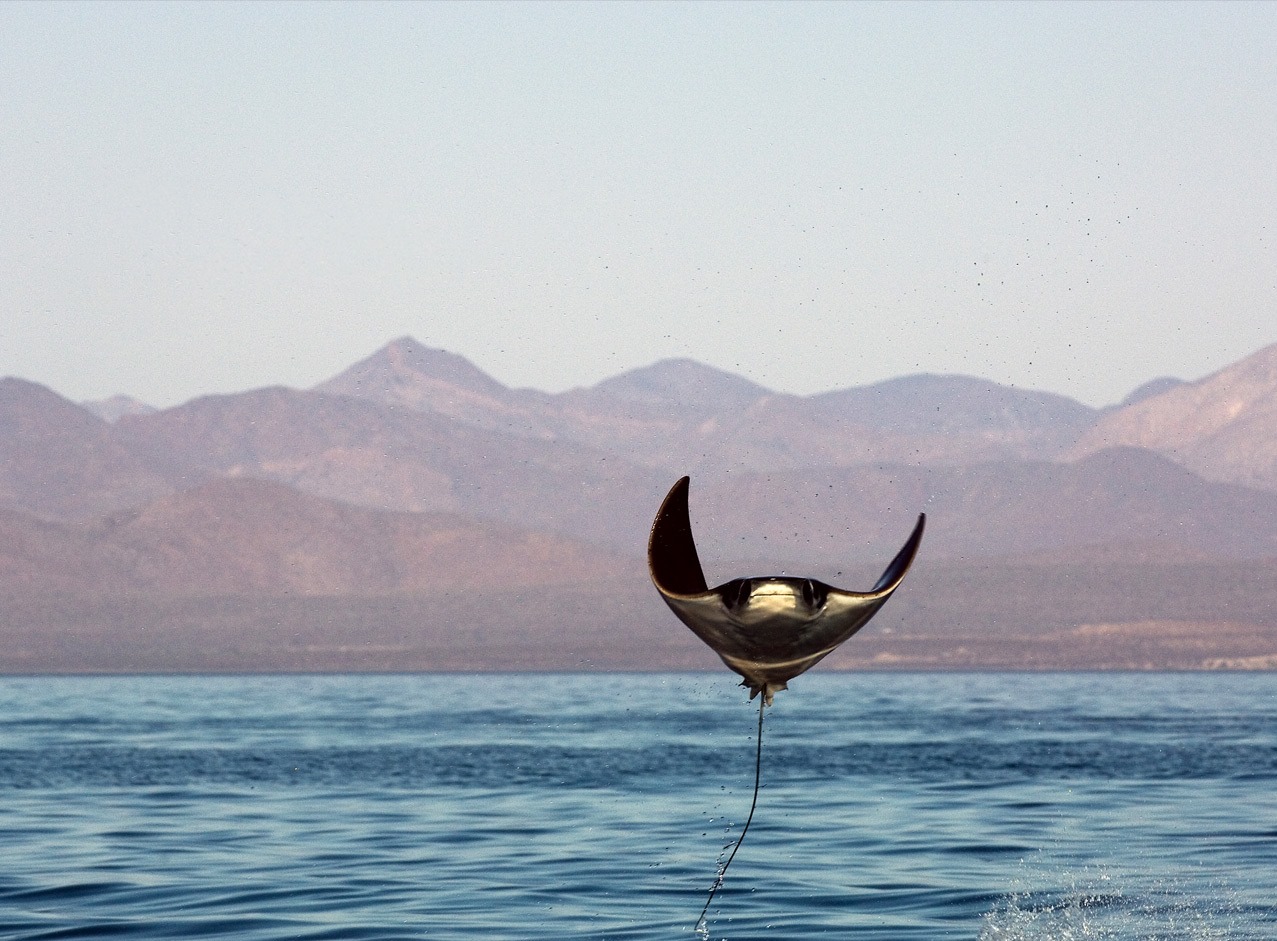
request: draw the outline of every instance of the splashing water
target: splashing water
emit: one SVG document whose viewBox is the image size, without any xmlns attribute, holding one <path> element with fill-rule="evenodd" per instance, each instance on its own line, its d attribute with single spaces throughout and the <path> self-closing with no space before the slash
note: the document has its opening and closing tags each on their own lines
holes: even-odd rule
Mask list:
<svg viewBox="0 0 1277 941">
<path fill-rule="evenodd" d="M 1226 890 L 1217 890 L 1209 901 L 1174 884 L 1154 884 L 1137 892 L 1116 887 L 1109 874 L 1102 874 L 1062 891 L 1025 892 L 1011 896 L 996 910 L 985 916 L 978 941 L 1240 941 L 1234 915 L 1238 906 Z"/>
</svg>

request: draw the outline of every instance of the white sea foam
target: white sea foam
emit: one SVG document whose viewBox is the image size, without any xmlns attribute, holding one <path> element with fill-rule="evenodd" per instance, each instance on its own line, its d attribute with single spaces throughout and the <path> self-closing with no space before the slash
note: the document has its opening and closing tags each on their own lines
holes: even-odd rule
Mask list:
<svg viewBox="0 0 1277 941">
<path fill-rule="evenodd" d="M 1068 889 L 1011 894 L 996 909 L 985 916 L 978 941 L 1237 941 L 1237 916 L 1240 906 L 1232 891 L 1218 886 L 1196 886 L 1177 880 L 1119 877 L 1105 871 L 1068 879 Z"/>
</svg>

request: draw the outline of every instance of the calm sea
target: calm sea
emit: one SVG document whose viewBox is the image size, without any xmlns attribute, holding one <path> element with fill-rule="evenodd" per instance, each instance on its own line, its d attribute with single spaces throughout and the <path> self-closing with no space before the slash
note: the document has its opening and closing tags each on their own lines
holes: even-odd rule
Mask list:
<svg viewBox="0 0 1277 941">
<path fill-rule="evenodd" d="M 752 793 L 756 709 L 726 674 L 621 675 L 0 678 L 0 938 L 99 938 L 372 939 L 662 939 L 698 937 L 694 924 L 724 849 L 739 831 Z M 863 675 L 816 673 L 797 679 L 765 717 L 762 793 L 754 823 L 710 912 L 709 938 L 1021 941 L 1025 939 L 1277 939 L 1277 675 Z"/>
</svg>

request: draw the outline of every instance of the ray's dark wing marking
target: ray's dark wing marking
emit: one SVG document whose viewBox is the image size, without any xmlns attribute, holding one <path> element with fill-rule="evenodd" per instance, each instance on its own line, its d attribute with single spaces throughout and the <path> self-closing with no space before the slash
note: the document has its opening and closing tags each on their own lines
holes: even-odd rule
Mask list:
<svg viewBox="0 0 1277 941">
<path fill-rule="evenodd" d="M 669 491 L 655 519 L 650 533 L 648 555 L 651 578 L 662 594 L 687 596 L 703 594 L 708 591 L 691 529 L 688 503 L 689 477 L 684 476 Z"/>
<path fill-rule="evenodd" d="M 905 544 L 885 570 L 871 590 L 874 593 L 893 590 L 900 584 L 908 570 L 919 548 L 925 527 L 926 519 L 925 513 L 920 513 L 914 529 Z"/>
</svg>

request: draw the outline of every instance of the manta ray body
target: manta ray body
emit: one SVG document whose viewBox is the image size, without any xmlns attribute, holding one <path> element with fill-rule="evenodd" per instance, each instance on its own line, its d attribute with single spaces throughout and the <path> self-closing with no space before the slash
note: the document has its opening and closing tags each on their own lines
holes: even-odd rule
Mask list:
<svg viewBox="0 0 1277 941">
<path fill-rule="evenodd" d="M 763 714 L 776 692 L 786 689 L 788 681 L 809 669 L 863 627 L 900 585 L 918 549 L 925 525 L 925 514 L 921 514 L 910 537 L 869 592 L 848 592 L 814 579 L 779 576 L 736 578 L 710 590 L 706 583 L 691 530 L 688 502 L 689 478 L 683 477 L 671 488 L 653 522 L 648 547 L 649 572 L 655 586 L 674 614 L 720 656 L 724 663 L 743 678 L 752 699 L 760 695 L 753 799 L 740 835 L 713 883 L 696 924 L 702 937 L 709 937 L 705 920 L 711 903 L 752 822 L 761 783 Z"/>
<path fill-rule="evenodd" d="M 742 676 L 752 699 L 760 693 L 768 705 L 776 692 L 787 688 L 787 682 L 813 666 L 858 631 L 877 613 L 903 580 L 918 549 L 925 525 L 925 514 L 920 514 L 912 534 L 869 592 L 845 591 L 814 579 L 777 576 L 737 578 L 711 589 L 706 584 L 691 529 L 688 504 L 689 478 L 684 476 L 671 488 L 653 522 L 648 547 L 649 570 L 654 585 L 677 617 L 719 655 L 729 668 Z"/>
</svg>

